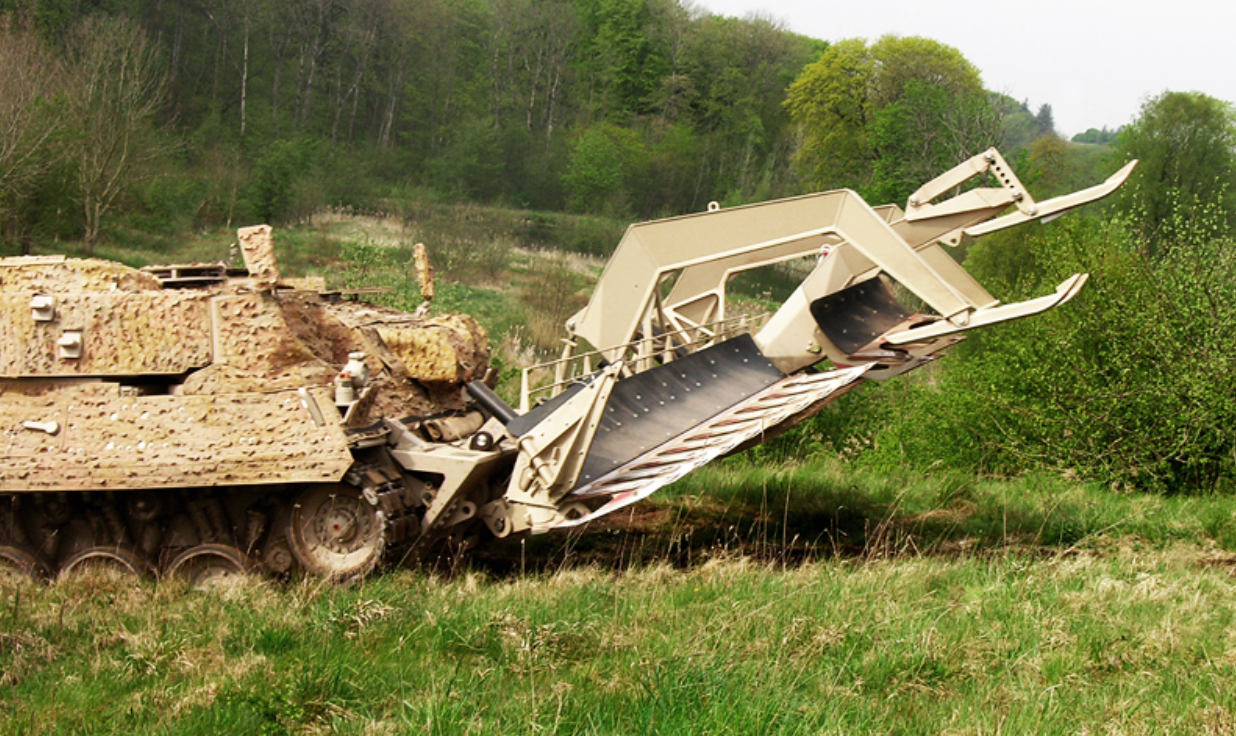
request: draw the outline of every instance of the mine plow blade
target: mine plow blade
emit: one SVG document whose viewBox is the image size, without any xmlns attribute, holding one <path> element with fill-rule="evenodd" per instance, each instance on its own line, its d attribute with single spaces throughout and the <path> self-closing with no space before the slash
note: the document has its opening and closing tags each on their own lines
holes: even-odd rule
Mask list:
<svg viewBox="0 0 1236 736">
<path fill-rule="evenodd" d="M 220 575 L 311 573 L 332 579 L 355 579 L 389 560 L 453 558 L 488 540 L 575 527 L 634 503 L 710 462 L 777 437 L 868 380 L 886 380 L 927 365 L 971 330 L 1038 314 L 1075 298 L 1088 277 L 1077 273 L 1045 297 L 1003 305 L 947 249 L 970 237 L 1057 216 L 1113 193 L 1130 177 L 1132 163 L 1095 187 L 1036 203 L 999 152 L 990 148 L 925 183 L 905 203 L 872 206 L 851 190 L 830 191 L 636 224 L 629 227 L 598 280 L 587 305 L 569 320 L 561 358 L 523 369 L 517 410 L 498 395 L 486 331 L 465 314 L 427 317 L 433 276 L 424 247 L 414 254 L 423 303 L 414 315 L 350 300 L 318 279 L 282 278 L 266 225 L 237 232 L 244 270 L 221 263 L 176 264 L 139 271 L 103 261 L 52 256 L 0 260 L 0 427 L 6 444 L 0 469 L 0 573 L 39 578 L 92 561 L 137 574 L 153 565 L 194 582 Z M 798 284 L 781 303 L 762 315 L 729 303 L 726 286 L 743 271 L 767 267 Z"/>
<path fill-rule="evenodd" d="M 860 379 L 869 365 L 814 374 L 801 374 L 786 377 L 739 403 L 644 453 L 597 479 L 580 485 L 568 495 L 568 500 L 605 499 L 603 504 L 579 518 L 560 521 L 535 531 L 578 526 L 643 499 L 694 470 L 776 430 L 779 426 L 801 415 L 812 413 L 836 398 Z"/>
<path fill-rule="evenodd" d="M 1087 281 L 1087 274 L 1072 275 L 1050 295 L 1006 306 L 984 289 L 943 246 L 959 245 L 963 235 L 977 235 L 1036 220 L 1049 220 L 1112 193 L 1130 176 L 1131 163 L 1100 185 L 1037 204 L 998 151 L 990 148 L 926 183 L 910 197 L 904 210 L 894 205 L 872 206 L 847 189 L 631 225 L 608 264 L 587 306 L 570 320 L 562 358 L 524 371 L 519 413 L 498 406 L 494 415 L 514 415 L 503 424 L 521 450 L 509 489 L 482 514 L 495 536 L 578 526 L 637 501 L 715 459 L 771 439 L 866 380 L 885 380 L 928 364 L 970 330 L 1043 313 L 1074 298 Z M 727 315 L 726 284 L 741 271 L 779 264 L 802 279 L 796 290 L 771 315 Z M 601 375 L 613 382 L 608 393 L 584 400 Z M 533 373 L 554 378 L 534 402 Z M 918 314 L 901 303 L 908 291 L 927 308 Z M 964 189 L 976 176 L 998 185 Z M 583 343 L 597 349 L 576 353 Z"/>
<path fill-rule="evenodd" d="M 1128 179 L 1137 163 L 1135 159 L 1127 164 L 1101 184 L 1063 196 L 1036 203 L 1029 211 L 1022 210 L 964 229 L 965 234 L 977 237 L 1035 220 L 1046 223 L 1058 218 L 1078 207 L 1101 199 L 1115 192 Z"/>
<path fill-rule="evenodd" d="M 896 345 L 907 345 L 921 342 L 1042 313 L 1065 303 L 1078 294 L 1088 279 L 1088 274 L 1075 274 L 1058 286 L 1055 293 L 1027 301 L 978 310 L 970 315 L 967 325 L 960 325 L 942 320 L 923 326 L 885 335 L 884 342 Z"/>
</svg>

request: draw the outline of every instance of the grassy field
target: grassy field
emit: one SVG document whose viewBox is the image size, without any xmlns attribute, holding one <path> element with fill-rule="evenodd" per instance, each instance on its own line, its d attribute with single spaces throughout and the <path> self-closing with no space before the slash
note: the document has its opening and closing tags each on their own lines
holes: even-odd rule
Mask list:
<svg viewBox="0 0 1236 736">
<path fill-rule="evenodd" d="M 1236 506 L 1229 497 L 1126 494 L 1049 475 L 1001 481 L 958 475 L 873 474 L 809 449 L 781 445 L 711 465 L 641 504 L 573 533 L 489 546 L 466 560 L 395 570 L 345 588 L 313 581 L 248 581 L 206 594 L 185 590 L 179 583 L 80 577 L 43 586 L 0 584 L 0 734 L 220 733 L 823 734 L 1236 734 Z M 436 309 L 474 313 L 492 332 L 497 365 L 509 373 L 546 355 L 604 262 L 596 254 L 622 234 L 613 222 L 449 205 L 410 205 L 381 215 L 335 213 L 275 233 L 285 274 L 327 276 L 333 287 L 390 286 L 383 300 L 408 310 L 419 302 L 407 279 L 412 243 L 427 241 L 440 275 Z M 223 259 L 233 235 L 221 231 L 175 239 L 120 232 L 99 253 L 132 264 Z M 739 284 L 755 302 L 784 290 L 787 274 L 769 273 Z"/>
<path fill-rule="evenodd" d="M 82 578 L 0 591 L 0 733 L 451 733 L 758 734 L 1235 733 L 1236 729 L 1236 555 L 1228 551 L 1232 504 L 1225 500 L 1115 496 L 1103 489 L 1044 477 L 1011 482 L 894 478 L 855 474 L 832 462 L 771 471 L 733 460 L 698 474 L 648 504 L 577 535 L 545 537 L 495 548 L 454 569 L 396 570 L 347 588 L 308 581 L 246 583 L 210 593 L 188 592 L 177 584 Z"/>
</svg>

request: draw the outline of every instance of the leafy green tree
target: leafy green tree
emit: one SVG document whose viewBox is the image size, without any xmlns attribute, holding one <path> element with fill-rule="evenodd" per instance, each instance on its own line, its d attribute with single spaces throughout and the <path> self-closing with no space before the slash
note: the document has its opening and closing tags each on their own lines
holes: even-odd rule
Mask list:
<svg viewBox="0 0 1236 736">
<path fill-rule="evenodd" d="M 954 93 L 943 87 L 911 80 L 906 86 L 901 98 L 880 110 L 873 116 L 871 137 L 875 161 L 870 183 L 862 191 L 873 202 L 902 202 L 926 181 L 973 155 L 997 144 L 1000 130 L 1000 121 L 988 97 L 982 93 Z"/>
<path fill-rule="evenodd" d="M 667 51 L 650 28 L 655 19 L 654 0 L 579 0 L 584 21 L 594 32 L 584 58 L 591 84 L 598 86 L 599 116 L 613 121 L 626 122 L 633 116 L 652 111 L 659 94 L 662 79 L 668 75 L 670 66 Z"/>
<path fill-rule="evenodd" d="M 1000 147 L 1003 154 L 1010 160 L 1015 160 L 1029 144 L 1041 136 L 1036 119 L 1030 111 L 1027 103 L 1018 101 L 1003 94 L 991 93 L 992 103 L 1001 120 Z"/>
<path fill-rule="evenodd" d="M 804 177 L 811 185 L 821 189 L 835 188 L 865 181 L 872 165 L 869 127 L 874 105 L 869 97 L 876 63 L 862 39 L 847 39 L 831 45 L 819 60 L 807 66 L 790 87 L 785 104 L 793 119 L 802 129 L 802 143 L 795 155 L 795 162 Z"/>
<path fill-rule="evenodd" d="M 802 131 L 802 144 L 794 159 L 808 183 L 819 188 L 874 186 L 876 193 L 901 195 L 909 175 L 922 180 L 921 172 L 939 173 L 945 157 L 973 153 L 992 142 L 999 122 L 983 89 L 978 70 L 955 49 L 935 41 L 918 37 L 885 36 L 869 48 L 860 38 L 835 43 L 816 62 L 807 66 L 789 89 L 785 105 Z"/>
<path fill-rule="evenodd" d="M 1091 128 L 1082 133 L 1074 135 L 1071 139 L 1072 142 L 1096 145 L 1107 145 L 1116 143 L 1120 134 L 1123 129 L 1110 130 L 1104 126 L 1102 129 Z"/>
<path fill-rule="evenodd" d="M 642 196 L 636 202 L 638 210 L 647 216 L 661 217 L 700 209 L 700 201 L 703 197 L 700 185 L 702 163 L 707 159 L 704 148 L 708 141 L 691 126 L 686 123 L 655 127 L 645 141 L 647 156 L 647 171 L 654 174 L 643 178 Z"/>
<path fill-rule="evenodd" d="M 907 86 L 913 82 L 943 89 L 951 95 L 980 94 L 983 90 L 979 70 L 955 48 L 924 37 L 886 35 L 878 40 L 870 49 L 875 66 L 870 93 L 874 108 L 879 109 L 905 97 Z"/>
<path fill-rule="evenodd" d="M 784 176 L 789 169 L 787 156 L 793 145 L 788 115 L 782 104 L 786 88 L 819 47 L 789 33 L 776 21 L 756 14 L 742 19 L 711 17 L 698 18 L 685 39 L 675 91 L 682 91 L 686 102 L 686 115 L 711 149 L 708 158 L 699 162 L 710 199 L 745 202 L 761 189 L 786 191 Z"/>
<path fill-rule="evenodd" d="M 266 147 L 254 165 L 254 170 L 245 191 L 243 203 L 252 217 L 261 222 L 278 222 L 290 216 L 295 208 L 298 183 L 312 175 L 316 155 L 320 150 L 316 142 L 310 139 L 279 140 Z"/>
<path fill-rule="evenodd" d="M 1028 167 L 1026 175 L 1027 186 L 1034 186 L 1034 191 L 1038 197 L 1043 198 L 1059 195 L 1072 190 L 1072 185 L 1076 180 L 1077 160 L 1071 155 L 1069 143 L 1056 136 L 1049 135 L 1042 137 L 1030 144 L 1027 150 L 1026 162 Z"/>
<path fill-rule="evenodd" d="M 641 179 L 646 169 L 646 150 L 641 140 L 633 131 L 611 124 L 601 124 L 588 129 L 581 134 L 572 152 L 568 169 L 564 178 L 570 194 L 570 204 L 573 209 L 584 211 L 600 211 L 613 214 L 622 214 L 630 207 L 625 193 L 634 190 L 634 184 Z"/>
<path fill-rule="evenodd" d="M 457 127 L 453 132 L 448 144 L 428 165 L 435 185 L 440 190 L 458 198 L 491 201 L 499 195 L 503 160 L 499 131 L 483 119 L 475 119 Z"/>
<path fill-rule="evenodd" d="M 1053 111 L 1050 104 L 1044 103 L 1039 109 L 1035 116 L 1036 123 L 1041 136 L 1053 136 L 1056 134 Z"/>
<path fill-rule="evenodd" d="M 1124 129 L 1119 138 L 1119 148 L 1124 157 L 1140 161 L 1129 185 L 1125 187 L 1125 202 L 1139 211 L 1145 225 L 1155 231 L 1163 227 L 1179 205 L 1188 208 L 1217 203 L 1226 214 L 1227 223 L 1236 222 L 1236 114 L 1231 103 L 1196 92 L 1166 92 L 1144 103 L 1138 119 Z"/>
</svg>

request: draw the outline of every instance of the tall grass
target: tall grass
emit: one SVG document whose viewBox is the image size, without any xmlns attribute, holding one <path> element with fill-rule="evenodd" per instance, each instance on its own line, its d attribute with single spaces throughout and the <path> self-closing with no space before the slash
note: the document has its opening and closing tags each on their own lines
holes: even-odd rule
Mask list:
<svg viewBox="0 0 1236 736">
<path fill-rule="evenodd" d="M 384 202 L 384 209 L 400 219 L 426 243 L 445 238 L 457 238 L 479 242 L 497 237 L 506 238 L 522 248 L 545 249 L 595 256 L 607 257 L 619 242 L 628 224 L 624 221 L 592 215 L 580 215 L 512 209 L 468 203 L 446 203 L 413 194 Z"/>
<path fill-rule="evenodd" d="M 1151 550 L 1130 541 L 1107 547 L 984 555 L 848 558 L 788 566 L 722 557 L 682 570 L 655 563 L 616 572 L 577 566 L 503 581 L 472 572 L 447 578 L 405 570 L 350 588 L 252 583 L 205 595 L 174 586 L 87 579 L 40 588 L 4 589 L 0 640 L 2 733 L 557 733 L 652 734 L 1229 733 L 1236 723 L 1236 643 L 1231 635 L 1236 600 L 1231 557 L 1186 544 Z"/>
<path fill-rule="evenodd" d="M 45 586 L 0 587 L 0 733 L 614 733 L 938 734 L 943 733 L 1230 733 L 1236 726 L 1236 593 L 1232 506 L 1221 498 L 1113 494 L 1104 488 L 1046 476 L 1010 481 L 872 474 L 835 462 L 764 468 L 733 458 L 696 474 L 646 503 L 579 534 L 541 537 L 492 548 L 446 575 L 431 568 L 393 571 L 347 588 L 312 581 L 248 582 L 210 593 L 189 592 L 174 581 L 137 584 L 116 578 L 83 576 Z"/>
<path fill-rule="evenodd" d="M 1202 543 L 1236 553 L 1236 508 L 1226 496 L 1161 496 L 1136 493 L 1114 493 L 1107 487 L 1044 474 L 1001 480 L 947 472 L 924 475 L 905 471 L 873 471 L 834 459 L 819 458 L 799 463 L 770 463 L 757 456 L 739 456 L 706 466 L 653 496 L 649 503 L 623 510 L 565 539 L 533 537 L 517 552 L 499 546 L 477 553 L 493 573 L 554 570 L 565 563 L 620 569 L 663 561 L 685 568 L 713 558 L 744 557 L 788 567 L 811 560 L 846 558 L 877 559 L 919 555 L 945 556 L 1061 553 L 1100 547 L 1125 538 L 1161 550 L 1178 543 Z"/>
</svg>

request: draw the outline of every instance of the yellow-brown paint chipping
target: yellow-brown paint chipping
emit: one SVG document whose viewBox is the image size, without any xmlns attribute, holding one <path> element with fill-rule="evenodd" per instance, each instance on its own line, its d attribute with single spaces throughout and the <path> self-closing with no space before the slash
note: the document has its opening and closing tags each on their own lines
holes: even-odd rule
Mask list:
<svg viewBox="0 0 1236 736">
<path fill-rule="evenodd" d="M 208 308 L 209 296 L 199 292 L 162 291 L 158 292 L 94 291 L 54 293 L 54 317 L 47 321 L 35 321 L 30 304 L 36 293 L 8 291 L 0 293 L 0 319 L 7 328 L 0 336 L 0 377 L 51 376 L 177 374 L 210 364 L 211 354 Z M 79 358 L 63 358 L 57 343 L 63 335 L 74 330 L 82 335 L 82 352 Z"/>
<path fill-rule="evenodd" d="M 280 281 L 280 271 L 275 257 L 270 225 L 259 225 L 238 229 L 239 244 L 247 268 L 254 281 L 254 289 L 271 289 Z"/>
<path fill-rule="evenodd" d="M 5 395 L 0 405 L 0 443 L 5 461 L 0 465 L 0 486 L 9 491 L 34 491 L 189 487 L 338 481 L 353 461 L 342 429 L 336 421 L 316 427 L 295 391 L 255 394 L 211 396 L 120 396 L 116 384 L 93 383 L 32 396 Z M 328 389 L 316 389 L 311 392 L 323 410 L 334 412 Z M 55 422 L 58 430 L 53 434 L 22 427 L 27 421 Z"/>
<path fill-rule="evenodd" d="M 471 318 L 459 314 L 427 321 L 423 326 L 401 325 L 383 325 L 377 327 L 378 336 L 402 363 L 410 378 L 418 381 L 434 383 L 462 383 L 480 377 L 488 363 L 488 340 L 486 332 Z"/>
</svg>

